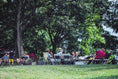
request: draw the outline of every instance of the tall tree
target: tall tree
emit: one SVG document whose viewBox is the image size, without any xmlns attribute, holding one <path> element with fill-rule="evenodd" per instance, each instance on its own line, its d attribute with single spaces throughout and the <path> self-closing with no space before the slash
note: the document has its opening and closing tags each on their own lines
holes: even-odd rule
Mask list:
<svg viewBox="0 0 118 79">
<path fill-rule="evenodd" d="M 24 52 L 23 45 L 22 40 L 23 42 L 22 37 L 22 33 L 23 29 L 22 31 L 21 18 L 21 14 L 22 2 L 23 1 L 19 0 L 18 10 L 17 15 L 17 47 L 18 51 L 17 51 L 19 55 L 19 56 L 23 56 Z"/>
<path fill-rule="evenodd" d="M 44 2 L 46 3 L 42 4 L 45 6 L 38 8 L 41 9 L 43 8 L 43 11 L 39 12 L 42 13 L 43 18 L 42 16 L 43 22 L 42 20 L 42 25 L 45 31 L 47 31 L 49 35 L 51 42 L 53 48 L 52 48 L 54 53 L 56 53 L 56 49 L 57 45 L 59 45 L 66 36 L 68 36 L 68 32 L 70 32 L 70 30 L 73 25 L 74 19 L 69 17 L 68 14 L 67 9 L 66 11 L 66 7 L 70 6 L 65 4 L 69 2 L 67 2 L 63 0 L 51 1 L 52 0 L 48 1 L 50 0 Z M 46 15 L 43 15 L 44 14 Z"/>
<path fill-rule="evenodd" d="M 23 34 L 27 29 L 28 28 L 35 26 L 39 24 L 39 18 L 36 16 L 39 14 L 36 14 L 36 8 L 39 7 L 40 7 L 40 2 L 35 0 L 21 0 L 23 1 L 19 0 L 6 0 L 6 2 L 1 4 L 2 8 L 0 8 L 1 10 L 1 19 L 0 19 L 2 27 L 5 26 L 8 28 L 11 27 L 9 28 L 13 29 L 15 35 L 14 38 L 15 39 L 17 40 L 16 44 L 18 54 L 16 55 L 22 56 L 24 52 L 23 47 L 23 39 L 22 41 Z"/>
</svg>

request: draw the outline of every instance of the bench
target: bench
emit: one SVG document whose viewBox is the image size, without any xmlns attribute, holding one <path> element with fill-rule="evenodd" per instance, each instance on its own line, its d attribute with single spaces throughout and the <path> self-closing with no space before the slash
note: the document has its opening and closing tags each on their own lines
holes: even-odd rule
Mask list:
<svg viewBox="0 0 118 79">
<path fill-rule="evenodd" d="M 92 63 L 95 64 L 102 64 L 107 62 L 108 61 L 110 60 L 108 59 L 91 59 L 93 60 L 87 59 L 75 59 L 75 65 L 83 65 Z"/>
</svg>

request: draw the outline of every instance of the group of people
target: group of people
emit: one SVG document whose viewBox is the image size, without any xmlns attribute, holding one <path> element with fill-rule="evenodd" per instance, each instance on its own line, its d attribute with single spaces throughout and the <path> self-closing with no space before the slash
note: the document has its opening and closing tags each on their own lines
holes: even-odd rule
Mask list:
<svg viewBox="0 0 118 79">
<path fill-rule="evenodd" d="M 8 61 L 9 65 L 13 64 L 12 65 L 15 63 L 14 62 L 14 52 L 12 50 L 8 53 L 4 53 L 6 54 L 4 56 L 0 55 L 0 66 L 3 62 L 4 64 L 5 66 Z"/>
<path fill-rule="evenodd" d="M 58 54 L 57 58 L 54 58 L 54 54 L 52 52 L 51 53 L 49 49 L 47 52 L 48 52 L 48 57 L 47 58 L 49 62 L 53 65 L 58 63 L 59 64 L 64 64 L 64 62 L 63 49 L 62 48 L 58 48 L 58 51 L 57 56 Z M 79 52 L 76 52 L 72 51 L 71 59 L 73 59 L 73 60 L 79 57 Z M 58 61 L 54 60 L 59 58 L 60 60 L 61 61 L 56 60 Z M 72 61 L 68 62 L 72 64 L 74 62 Z M 58 58 L 58 56 L 59 56 L 59 57 Z"/>
<path fill-rule="evenodd" d="M 18 65 L 24 64 L 28 64 L 27 63 L 29 59 L 29 54 L 28 56 L 25 52 L 24 55 L 24 56 L 20 58 L 16 58 L 18 59 L 16 61 Z"/>
<path fill-rule="evenodd" d="M 14 51 L 10 51 L 10 52 L 5 54 L 4 56 L 0 55 L 0 66 L 3 62 L 5 66 L 6 63 L 9 63 L 9 65 L 13 64 L 12 65 L 14 64 L 14 60 L 15 56 L 13 55 L 15 55 Z M 97 52 L 93 55 L 93 59 L 100 59 L 105 57 L 105 51 L 104 53 L 105 49 L 103 48 L 99 49 L 101 50 L 95 51 Z M 24 55 L 24 56 L 20 58 L 18 58 L 16 59 L 16 63 L 19 65 L 25 63 L 27 63 L 29 59 L 29 54 L 28 56 L 25 52 Z M 50 63 L 54 65 L 55 64 L 57 64 L 57 63 L 55 60 L 53 52 L 52 53 L 49 49 L 48 51 L 48 57 L 47 58 Z M 70 61 L 71 64 L 75 62 L 74 61 L 80 57 L 79 52 L 76 52 L 72 51 L 71 56 L 71 63 Z M 60 57 L 60 61 L 58 63 L 59 64 L 63 64 L 64 59 L 63 54 L 63 50 L 64 49 L 60 48 L 59 47 L 57 55 Z"/>
<path fill-rule="evenodd" d="M 19 65 L 25 63 L 27 63 L 29 58 L 29 56 L 25 53 L 24 52 L 24 56 L 20 58 L 18 58 L 15 60 L 15 54 L 13 50 L 12 49 L 9 53 L 5 53 L 5 54 L 0 53 L 1 54 L 0 57 L 0 65 L 3 65 L 1 64 L 6 65 L 7 65 L 7 63 L 10 65 L 14 65 L 14 62 L 17 61 L 15 62 Z"/>
<path fill-rule="evenodd" d="M 94 55 L 93 54 L 92 59 L 101 59 L 105 57 L 106 55 L 105 54 L 105 50 L 106 49 L 102 48 L 101 49 L 96 51 Z M 76 59 L 79 59 L 80 55 L 79 52 L 76 52 L 72 51 L 71 56 L 71 64 L 75 62 Z M 54 56 L 52 52 L 51 53 L 49 49 L 48 51 L 48 58 L 47 58 L 49 62 L 52 62 L 50 63 L 55 64 L 55 61 Z M 62 48 L 59 48 L 58 51 L 57 56 L 58 54 L 61 58 L 60 57 L 61 61 L 58 63 L 60 64 L 64 62 L 62 61 L 64 61 Z"/>
</svg>

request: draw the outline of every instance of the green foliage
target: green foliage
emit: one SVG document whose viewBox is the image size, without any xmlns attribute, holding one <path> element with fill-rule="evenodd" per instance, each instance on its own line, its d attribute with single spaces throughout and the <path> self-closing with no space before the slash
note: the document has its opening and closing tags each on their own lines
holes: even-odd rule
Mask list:
<svg viewBox="0 0 118 79">
<path fill-rule="evenodd" d="M 109 49 L 105 49 L 105 53 L 110 53 L 110 50 Z"/>
<path fill-rule="evenodd" d="M 3 2 L 7 3 L 7 0 L 3 0 Z"/>
<path fill-rule="evenodd" d="M 102 31 L 101 33 L 99 28 L 97 28 L 93 23 L 93 26 L 86 27 L 85 31 L 86 29 L 86 33 L 84 39 L 82 39 L 82 41 L 80 45 L 83 51 L 83 55 L 90 54 L 91 53 L 95 53 L 97 47 L 98 48 L 100 45 L 105 43 L 105 41 L 102 36 Z"/>
<path fill-rule="evenodd" d="M 40 7 L 39 10 L 40 13 L 42 14 L 46 12 L 47 12 L 47 8 L 43 7 Z"/>
<path fill-rule="evenodd" d="M 104 12 L 105 14 L 105 9 L 108 8 L 107 0 L 106 1 L 98 0 L 49 0 L 23 0 L 21 1 L 22 5 L 21 6 L 20 29 L 23 35 L 20 36 L 23 38 L 23 44 L 25 51 L 32 52 L 34 52 L 41 55 L 43 51 L 47 48 L 53 49 L 54 54 L 55 53 L 57 47 L 63 47 L 63 42 L 65 41 L 69 42 L 67 44 L 67 49 L 69 53 L 73 50 L 74 50 L 78 51 L 80 46 L 83 51 L 83 55 L 93 53 L 97 50 L 95 49 L 98 48 L 102 46 L 102 44 L 105 44 L 105 40 L 102 38 L 103 30 L 101 27 L 101 23 Z M 0 34 L 0 43 L 1 43 L 0 47 L 2 48 L 6 48 L 10 47 L 11 48 L 15 48 L 16 46 L 16 35 L 17 31 L 16 29 L 17 19 L 19 0 L 1 0 L 0 3 L 0 32 L 3 34 Z M 77 38 L 82 39 L 81 43 L 77 40 L 79 39 Z"/>
<path fill-rule="evenodd" d="M 101 7 L 105 7 L 104 6 L 102 3 L 102 1 L 94 0 L 89 0 L 84 2 L 85 4 L 83 5 L 88 13 L 86 15 L 86 19 L 83 25 L 81 25 L 85 27 L 81 28 L 82 31 L 84 31 L 82 36 L 81 34 L 82 39 L 82 43 L 81 41 L 80 46 L 83 51 L 83 53 L 81 54 L 85 55 L 87 54 L 88 56 L 91 52 L 92 54 L 95 53 L 96 49 L 103 46 L 104 43 L 105 45 L 105 40 L 102 36 L 103 32 L 101 26 L 102 15 L 101 14 L 104 9 Z M 102 4 L 99 4 L 100 3 Z"/>
<path fill-rule="evenodd" d="M 15 41 L 14 37 L 14 33 L 13 29 L 10 29 L 5 26 L 1 26 L 0 29 L 0 34 L 1 32 L 0 36 L 1 40 L 0 38 L 0 48 L 10 49 L 14 49 L 15 45 L 14 41 Z"/>
<path fill-rule="evenodd" d="M 27 52 L 28 50 L 28 53 L 35 53 L 33 54 L 40 56 L 38 55 L 42 56 L 42 54 L 45 50 L 47 46 L 48 40 L 49 39 L 45 39 L 48 37 L 45 36 L 46 34 L 47 33 L 42 30 L 41 32 L 41 30 L 39 31 L 35 28 L 31 28 L 33 29 L 27 29 L 27 30 L 24 35 L 24 48 Z"/>
<path fill-rule="evenodd" d="M 106 63 L 111 64 L 116 64 L 117 63 L 114 55 L 111 55 L 109 61 Z"/>
</svg>

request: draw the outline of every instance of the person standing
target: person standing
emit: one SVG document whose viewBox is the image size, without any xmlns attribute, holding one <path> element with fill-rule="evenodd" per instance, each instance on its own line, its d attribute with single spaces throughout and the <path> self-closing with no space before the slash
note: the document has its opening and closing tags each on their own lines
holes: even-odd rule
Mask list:
<svg viewBox="0 0 118 79">
<path fill-rule="evenodd" d="M 14 63 L 14 53 L 12 49 L 9 54 L 9 66 L 12 62 L 12 66 Z"/>
</svg>

